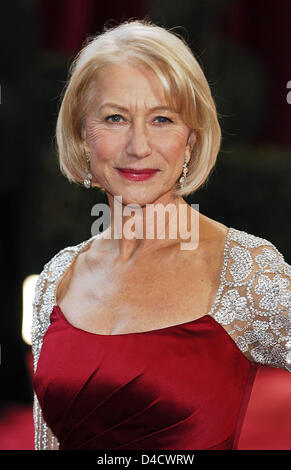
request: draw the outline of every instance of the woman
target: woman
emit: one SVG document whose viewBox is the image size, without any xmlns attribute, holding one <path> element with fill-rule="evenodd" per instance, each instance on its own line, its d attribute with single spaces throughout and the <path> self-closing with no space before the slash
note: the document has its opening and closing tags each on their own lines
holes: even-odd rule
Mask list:
<svg viewBox="0 0 291 470">
<path fill-rule="evenodd" d="M 205 182 L 215 164 L 221 136 L 214 103 L 204 74 L 185 42 L 169 31 L 145 21 L 128 21 L 93 38 L 74 59 L 59 113 L 56 133 L 61 170 L 69 180 L 91 187 L 101 187 L 107 195 L 111 212 L 111 223 L 107 230 L 75 246 L 64 248 L 45 265 L 36 287 L 33 324 L 35 449 L 236 449 L 243 416 L 256 372 L 262 363 L 291 370 L 287 326 L 291 297 L 290 281 L 291 269 L 271 242 L 212 220 L 188 205 L 182 197 L 194 191 Z M 170 203 L 175 210 L 169 213 L 164 237 L 159 237 L 157 222 L 149 217 L 146 208 L 165 208 Z M 129 236 L 130 210 L 136 210 L 135 223 L 139 228 L 134 237 Z M 181 242 L 194 240 L 195 248 L 181 250 Z M 181 228 L 176 237 L 171 237 L 168 229 L 171 224 Z M 116 212 L 121 213 L 121 230 L 114 223 Z M 144 236 L 148 228 L 155 230 L 152 238 Z"/>
</svg>

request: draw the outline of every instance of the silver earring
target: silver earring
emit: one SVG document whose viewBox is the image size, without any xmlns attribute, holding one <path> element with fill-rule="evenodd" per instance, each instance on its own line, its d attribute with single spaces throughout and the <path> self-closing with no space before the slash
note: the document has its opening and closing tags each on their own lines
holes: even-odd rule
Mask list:
<svg viewBox="0 0 291 470">
<path fill-rule="evenodd" d="M 86 174 L 86 176 L 83 181 L 83 183 L 86 188 L 86 189 L 90 189 L 91 185 L 92 178 L 92 174 L 88 171 Z M 89 170 L 90 168 L 90 152 L 87 152 L 86 154 L 86 158 L 88 165 Z"/>
<path fill-rule="evenodd" d="M 183 173 L 179 180 L 180 186 L 182 188 L 183 188 L 185 183 L 187 172 L 188 174 L 188 169 L 187 156 L 185 156 L 185 159 L 183 167 Z"/>
</svg>

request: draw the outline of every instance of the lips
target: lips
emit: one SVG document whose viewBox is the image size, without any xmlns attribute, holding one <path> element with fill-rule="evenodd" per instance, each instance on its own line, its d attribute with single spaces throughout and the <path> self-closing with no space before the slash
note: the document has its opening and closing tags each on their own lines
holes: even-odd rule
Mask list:
<svg viewBox="0 0 291 470">
<path fill-rule="evenodd" d="M 126 173 L 143 174 L 153 173 L 160 170 L 148 168 L 142 169 L 123 168 L 117 168 L 118 170 Z"/>
<path fill-rule="evenodd" d="M 144 181 L 154 176 L 159 170 L 154 169 L 150 168 L 139 169 L 127 168 L 116 168 L 118 172 L 122 177 L 127 179 L 128 180 L 136 182 L 140 181 Z"/>
</svg>

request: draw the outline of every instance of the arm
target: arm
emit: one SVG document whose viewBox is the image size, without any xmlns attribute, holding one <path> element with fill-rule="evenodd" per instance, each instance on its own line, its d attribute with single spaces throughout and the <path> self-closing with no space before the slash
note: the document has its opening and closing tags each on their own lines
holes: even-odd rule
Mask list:
<svg viewBox="0 0 291 470">
<path fill-rule="evenodd" d="M 282 255 L 271 242 L 239 230 L 233 230 L 225 253 L 225 265 L 222 275 L 220 293 L 213 312 L 214 318 L 225 328 L 240 349 L 250 361 L 257 362 L 285 369 L 291 372 L 291 349 L 290 328 L 291 306 L 291 266 L 287 264 Z"/>
<path fill-rule="evenodd" d="M 42 345 L 43 337 L 50 323 L 50 315 L 56 302 L 55 295 L 58 284 L 69 267 L 80 251 L 88 245 L 95 237 L 93 237 L 75 246 L 68 247 L 63 249 L 59 252 L 45 265 L 43 270 L 39 276 L 36 286 L 33 307 L 32 332 L 32 349 L 34 368 L 35 373 L 38 361 Z M 34 394 L 34 415 L 35 437 L 35 449 L 40 450 L 44 449 L 49 450 L 55 450 L 59 448 L 59 444 L 57 439 L 53 434 L 44 420 L 40 406 L 37 399 L 36 394 Z"/>
<path fill-rule="evenodd" d="M 49 311 L 45 312 L 43 308 L 46 304 L 44 299 L 48 292 L 48 286 L 47 275 L 49 266 L 49 262 L 40 274 L 36 285 L 35 294 L 33 305 L 32 334 L 32 349 L 34 368 L 35 373 L 42 344 L 43 336 L 48 326 L 49 316 Z M 35 450 L 57 450 L 59 445 L 57 440 L 43 418 L 41 409 L 35 393 L 34 391 L 33 409 L 34 431 L 34 438 Z"/>
<path fill-rule="evenodd" d="M 38 402 L 36 394 L 34 392 L 33 411 L 34 427 L 35 431 L 34 438 L 34 442 L 35 450 L 59 450 L 59 444 L 57 438 L 55 437 L 43 418 L 40 406 Z"/>
<path fill-rule="evenodd" d="M 254 262 L 255 274 L 248 288 L 247 294 L 250 302 L 250 309 L 253 316 L 251 323 L 244 333 L 242 340 L 248 348 L 252 359 L 258 362 L 275 367 L 279 367 L 291 371 L 291 340 L 290 336 L 291 304 L 291 266 L 287 264 L 283 257 L 273 244 L 272 246 L 260 247 L 254 249 L 252 255 Z M 237 341 L 241 341 L 238 336 Z"/>
</svg>

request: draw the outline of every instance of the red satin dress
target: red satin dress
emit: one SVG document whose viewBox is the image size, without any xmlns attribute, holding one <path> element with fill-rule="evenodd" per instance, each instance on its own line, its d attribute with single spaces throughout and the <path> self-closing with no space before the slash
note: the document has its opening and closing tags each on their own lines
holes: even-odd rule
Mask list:
<svg viewBox="0 0 291 470">
<path fill-rule="evenodd" d="M 223 327 L 208 315 L 185 323 L 145 332 L 110 335 L 90 333 L 71 325 L 64 316 L 59 307 L 55 305 L 50 317 L 51 322 L 45 334 L 34 380 L 34 386 L 45 420 L 58 440 L 60 450 L 160 450 L 164 449 L 179 450 L 236 450 L 240 431 L 258 365 L 250 362 L 239 349 Z"/>
</svg>

